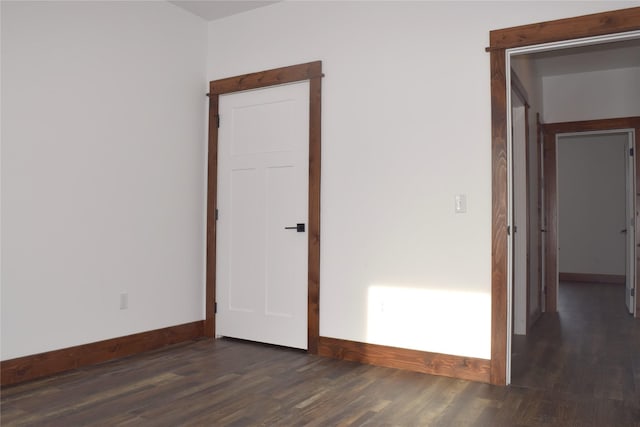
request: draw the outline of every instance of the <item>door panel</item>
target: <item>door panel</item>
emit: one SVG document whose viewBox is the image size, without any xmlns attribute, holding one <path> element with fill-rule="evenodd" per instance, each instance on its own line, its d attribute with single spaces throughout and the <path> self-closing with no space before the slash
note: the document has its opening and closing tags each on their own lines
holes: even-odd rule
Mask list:
<svg viewBox="0 0 640 427">
<path fill-rule="evenodd" d="M 544 148 L 544 154 L 543 158 L 544 166 L 544 187 L 543 185 L 545 210 L 544 219 L 545 220 L 544 227 L 545 231 L 544 236 L 544 251 L 545 307 L 545 311 L 551 313 L 557 312 L 558 278 L 558 235 L 557 222 L 558 218 L 557 195 L 557 167 L 556 134 L 549 132 L 545 132 L 543 144 Z"/>
<path fill-rule="evenodd" d="M 539 257 L 539 273 L 538 296 L 538 302 L 540 313 L 546 311 L 545 291 L 546 287 L 546 269 L 545 265 L 546 259 L 546 219 L 545 196 L 545 181 L 544 135 L 543 129 L 539 129 L 538 166 L 539 179 L 538 184 L 538 201 L 539 235 L 538 239 Z"/>
<path fill-rule="evenodd" d="M 626 244 L 627 249 L 626 254 L 626 279 L 625 283 L 626 289 L 625 300 L 629 313 L 634 314 L 635 308 L 635 298 L 632 292 L 634 288 L 635 278 L 635 247 L 635 186 L 635 161 L 634 157 L 629 155 L 626 162 L 626 217 L 627 221 Z M 629 132 L 629 137 L 626 149 L 627 153 L 634 151 L 634 137 L 633 132 Z"/>
<path fill-rule="evenodd" d="M 639 117 L 627 117 L 626 118 L 606 119 L 577 122 L 543 124 L 544 166 L 543 189 L 545 193 L 543 200 L 544 219 L 543 248 L 545 252 L 544 260 L 546 299 L 545 297 L 546 311 L 553 312 L 557 309 L 558 278 L 557 273 L 557 204 L 556 171 L 556 139 L 558 134 L 577 133 L 585 132 L 630 131 L 630 143 L 635 146 L 635 137 L 637 133 Z M 632 278 L 626 285 L 626 292 L 625 303 L 629 312 L 637 314 L 640 308 L 640 301 L 637 296 L 631 297 L 631 288 L 636 286 L 636 275 L 640 257 L 637 250 L 638 244 L 633 237 L 640 231 L 636 229 L 637 215 L 637 208 L 631 206 L 627 203 L 627 245 L 625 276 Z M 628 194 L 636 194 L 636 199 L 640 199 L 637 193 L 637 189 L 640 184 L 640 177 L 636 173 L 640 165 L 640 161 L 637 157 L 637 146 L 634 157 L 629 157 L 629 162 L 625 164 L 625 169 Z M 636 309 L 632 311 L 635 298 Z M 636 258 L 629 257 L 635 253 Z"/>
<path fill-rule="evenodd" d="M 234 216 L 233 221 L 228 221 L 231 231 L 229 238 L 233 243 L 229 245 L 230 263 L 229 281 L 235 285 L 229 288 L 228 298 L 230 310 L 249 312 L 253 312 L 258 305 L 257 294 L 253 290 L 253 284 L 259 281 L 261 272 L 265 269 L 260 267 L 263 257 L 260 245 L 254 244 L 254 238 L 260 234 L 261 226 L 259 217 L 261 200 L 257 197 L 247 197 L 259 183 L 259 172 L 255 169 L 238 169 L 230 171 L 230 188 L 231 207 L 230 211 Z M 253 265 L 251 269 L 242 267 L 247 264 Z"/>
<path fill-rule="evenodd" d="M 308 223 L 309 135 L 309 81 L 303 82 L 223 95 L 219 99 L 218 182 L 217 265 L 216 276 L 218 311 L 216 321 L 218 335 L 238 338 L 298 348 L 307 349 L 307 303 L 308 233 L 284 228 Z"/>
<path fill-rule="evenodd" d="M 289 195 L 297 194 L 306 196 L 307 189 L 304 179 L 298 179 L 299 169 L 289 166 L 269 168 L 267 172 L 267 245 L 267 258 L 265 308 L 268 315 L 286 317 L 299 317 L 303 314 L 295 311 L 302 308 L 306 314 L 306 286 L 296 287 L 295 291 L 303 291 L 302 294 L 297 293 L 298 300 L 303 299 L 304 303 L 300 307 L 291 305 L 291 282 L 306 284 L 307 274 L 307 252 L 299 249 L 302 245 L 306 247 L 307 233 L 284 229 L 283 225 L 288 226 L 294 226 L 306 217 L 305 204 L 301 204 Z M 303 328 L 306 328 L 306 322 L 300 322 Z"/>
<path fill-rule="evenodd" d="M 513 279 L 513 333 L 517 335 L 526 335 L 528 310 L 527 305 L 527 296 L 529 280 L 528 269 L 528 254 L 527 211 L 528 207 L 527 174 L 527 128 L 527 109 L 524 103 L 514 92 L 512 99 L 512 125 L 513 199 L 513 266 L 514 270 Z"/>
</svg>

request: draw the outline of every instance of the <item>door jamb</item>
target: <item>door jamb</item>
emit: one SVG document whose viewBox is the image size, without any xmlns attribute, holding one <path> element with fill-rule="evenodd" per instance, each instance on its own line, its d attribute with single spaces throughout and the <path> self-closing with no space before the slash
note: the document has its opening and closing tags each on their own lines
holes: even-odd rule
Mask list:
<svg viewBox="0 0 640 427">
<path fill-rule="evenodd" d="M 530 146 L 530 127 L 529 116 L 530 110 L 529 97 L 525 87 L 514 70 L 511 68 L 511 87 L 512 91 L 522 102 L 524 106 L 525 136 L 524 152 L 525 162 L 525 182 L 524 193 L 525 191 L 526 208 L 525 231 L 524 231 L 526 246 L 525 251 L 525 273 L 526 277 L 525 284 L 526 299 L 525 310 L 525 333 L 529 334 L 531 323 L 529 316 L 530 310 L 531 263 L 530 259 L 530 225 L 531 221 L 530 216 L 530 158 L 529 154 Z M 515 315 L 515 310 L 512 310 L 512 320 Z M 514 239 L 517 232 L 514 226 Z M 511 272 L 515 275 L 515 267 Z M 513 105 L 510 113 L 513 113 Z M 512 284 L 515 284 L 515 280 L 512 280 Z M 511 303 L 514 304 L 514 299 Z"/>
<path fill-rule="evenodd" d="M 543 201 L 544 194 L 543 183 L 543 140 L 543 124 L 540 119 L 540 113 L 536 112 L 536 164 L 537 186 L 537 223 L 536 232 L 538 268 L 538 280 L 536 284 L 537 311 L 532 315 L 531 326 L 542 316 L 543 308 L 543 294 L 544 296 L 543 285 L 545 282 L 543 276 L 544 270 L 543 266 L 544 262 L 543 255 L 544 255 L 543 244 L 543 233 L 546 233 L 546 223 L 544 222 Z"/>
<path fill-rule="evenodd" d="M 309 180 L 308 203 L 308 315 L 307 319 L 308 353 L 318 354 L 319 328 L 320 251 L 320 188 L 321 166 L 321 82 L 323 75 L 321 61 L 312 62 L 210 81 L 209 104 L 208 172 L 207 185 L 207 240 L 205 310 L 204 335 L 211 338 L 215 337 L 216 265 L 216 229 L 217 183 L 218 130 L 219 118 L 219 95 L 307 80 L 310 82 L 309 111 Z"/>
<path fill-rule="evenodd" d="M 492 208 L 491 307 L 491 359 L 490 380 L 492 384 L 505 385 L 507 378 L 507 252 L 508 248 L 507 233 L 507 116 L 506 49 L 567 40 L 626 32 L 640 29 L 640 7 L 625 9 L 539 23 L 491 31 L 489 48 L 490 58 L 491 91 L 492 163 Z"/>
</svg>

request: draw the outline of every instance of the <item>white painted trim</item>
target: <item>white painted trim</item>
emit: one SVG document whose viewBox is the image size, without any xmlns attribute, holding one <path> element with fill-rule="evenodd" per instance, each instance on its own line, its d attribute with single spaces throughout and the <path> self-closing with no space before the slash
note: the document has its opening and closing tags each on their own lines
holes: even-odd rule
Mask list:
<svg viewBox="0 0 640 427">
<path fill-rule="evenodd" d="M 504 52 L 509 59 L 511 55 L 528 54 L 571 48 L 623 41 L 636 39 L 640 39 L 640 30 L 628 32 L 591 37 L 541 44 L 508 49 Z M 506 79 L 508 84 L 510 79 Z"/>
<path fill-rule="evenodd" d="M 506 143 L 507 147 L 507 216 L 506 220 L 508 230 L 513 230 L 513 213 L 514 209 L 513 192 L 513 141 L 511 129 L 512 127 L 512 101 L 511 96 L 512 92 L 511 83 L 511 56 L 507 51 L 505 54 L 505 60 L 506 68 L 505 72 L 506 82 L 506 107 L 507 114 L 506 127 L 507 139 Z M 506 366 L 506 383 L 508 386 L 511 382 L 512 329 L 513 295 L 512 296 L 514 260 L 513 259 L 513 232 L 507 234 L 507 269 L 506 273 L 507 295 L 507 326 L 506 331 L 507 335 L 506 346 L 507 354 L 505 366 Z"/>
</svg>

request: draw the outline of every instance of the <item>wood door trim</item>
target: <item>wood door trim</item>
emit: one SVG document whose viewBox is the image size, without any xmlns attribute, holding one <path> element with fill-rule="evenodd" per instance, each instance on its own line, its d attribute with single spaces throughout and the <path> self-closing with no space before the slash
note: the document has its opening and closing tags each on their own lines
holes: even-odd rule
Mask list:
<svg viewBox="0 0 640 427">
<path fill-rule="evenodd" d="M 333 358 L 378 366 L 394 368 L 473 381 L 489 382 L 490 361 L 485 359 L 451 355 L 358 342 L 325 337 L 320 337 L 319 355 Z"/>
<path fill-rule="evenodd" d="M 507 189 L 507 119 L 505 50 L 491 50 L 490 55 L 491 77 L 492 163 L 492 250 L 491 299 L 491 358 L 490 383 L 498 385 L 506 385 L 507 335 Z"/>
<path fill-rule="evenodd" d="M 219 95 L 241 91 L 254 89 L 306 80 L 312 80 L 322 78 L 322 61 L 312 62 L 257 72 L 228 78 L 220 79 L 210 82 L 210 93 Z"/>
<path fill-rule="evenodd" d="M 640 129 L 640 116 L 632 117 L 553 123 L 543 125 L 545 137 L 545 153 L 554 156 L 548 160 L 545 156 L 545 172 L 551 174 L 553 178 L 548 180 L 545 174 L 545 192 L 549 203 L 545 209 L 548 220 L 547 227 L 546 249 L 547 257 L 547 270 L 551 273 L 546 276 L 547 295 L 546 299 L 547 307 L 546 312 L 557 312 L 557 298 L 559 277 L 557 252 L 558 240 L 558 212 L 557 201 L 556 138 L 557 134 L 624 129 L 635 129 L 635 140 L 637 146 L 638 136 Z M 636 188 L 640 188 L 640 156 L 635 155 L 636 167 Z M 636 254 L 636 270 L 638 271 L 638 258 Z M 636 203 L 640 203 L 636 190 Z M 639 235 L 636 234 L 636 241 Z"/>
<path fill-rule="evenodd" d="M 490 32 L 490 50 L 503 49 L 574 39 L 631 31 L 637 30 L 640 19 L 640 7 L 635 7 L 624 9 L 604 12 L 520 26 L 497 30 Z"/>
<path fill-rule="evenodd" d="M 546 133 L 557 134 L 564 133 L 597 131 L 604 130 L 627 129 L 640 127 L 640 116 L 636 116 L 632 117 L 628 117 L 580 121 L 564 122 L 544 124 L 543 128 Z"/>
<path fill-rule="evenodd" d="M 308 315 L 307 319 L 308 339 L 308 352 L 316 355 L 318 351 L 319 327 L 320 254 L 320 188 L 321 166 L 321 95 L 322 61 L 306 63 L 216 80 L 210 82 L 207 203 L 207 236 L 205 316 L 204 332 L 207 337 L 215 337 L 216 265 L 216 231 L 218 136 L 219 104 L 219 95 L 236 92 L 307 80 L 310 80 L 309 113 L 309 142 L 308 249 Z"/>
<path fill-rule="evenodd" d="M 506 142 L 507 138 L 506 119 L 506 49 L 550 42 L 631 31 L 640 29 L 640 7 L 625 9 L 491 31 L 490 38 L 491 114 L 492 138 L 491 148 L 492 164 L 492 232 L 491 289 L 492 293 L 491 360 L 491 384 L 506 385 L 507 335 L 507 304 L 506 300 L 507 274 L 507 183 Z"/>
<path fill-rule="evenodd" d="M 625 284 L 626 279 L 626 275 L 599 274 L 587 273 L 579 273 L 561 272 L 558 275 L 561 282 L 595 283 L 606 284 L 611 284 L 616 285 Z"/>
</svg>

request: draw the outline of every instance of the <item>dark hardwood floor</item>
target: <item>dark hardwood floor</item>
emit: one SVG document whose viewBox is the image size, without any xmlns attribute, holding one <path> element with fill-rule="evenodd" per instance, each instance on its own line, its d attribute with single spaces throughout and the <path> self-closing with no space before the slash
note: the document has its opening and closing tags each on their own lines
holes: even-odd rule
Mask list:
<svg viewBox="0 0 640 427">
<path fill-rule="evenodd" d="M 571 408 L 568 412 L 579 411 L 601 418 L 599 423 L 594 420 L 588 425 L 640 425 L 640 321 L 627 313 L 624 300 L 625 290 L 624 285 L 563 282 L 559 288 L 558 313 L 545 313 L 534 326 L 528 336 L 513 336 L 512 387 L 540 391 L 555 396 L 562 404 L 554 409 Z M 605 414 L 609 414 L 613 417 L 607 423 Z"/>
<path fill-rule="evenodd" d="M 526 340 L 517 340 L 514 361 L 514 386 L 502 387 L 312 356 L 300 351 L 234 340 L 197 341 L 2 389 L 0 422 L 4 426 L 24 425 L 33 426 L 183 426 L 337 426 L 341 425 L 404 426 L 640 426 L 640 323 L 626 315 L 618 300 L 619 287 L 603 285 L 562 285 L 560 316 L 543 316 Z"/>
</svg>

